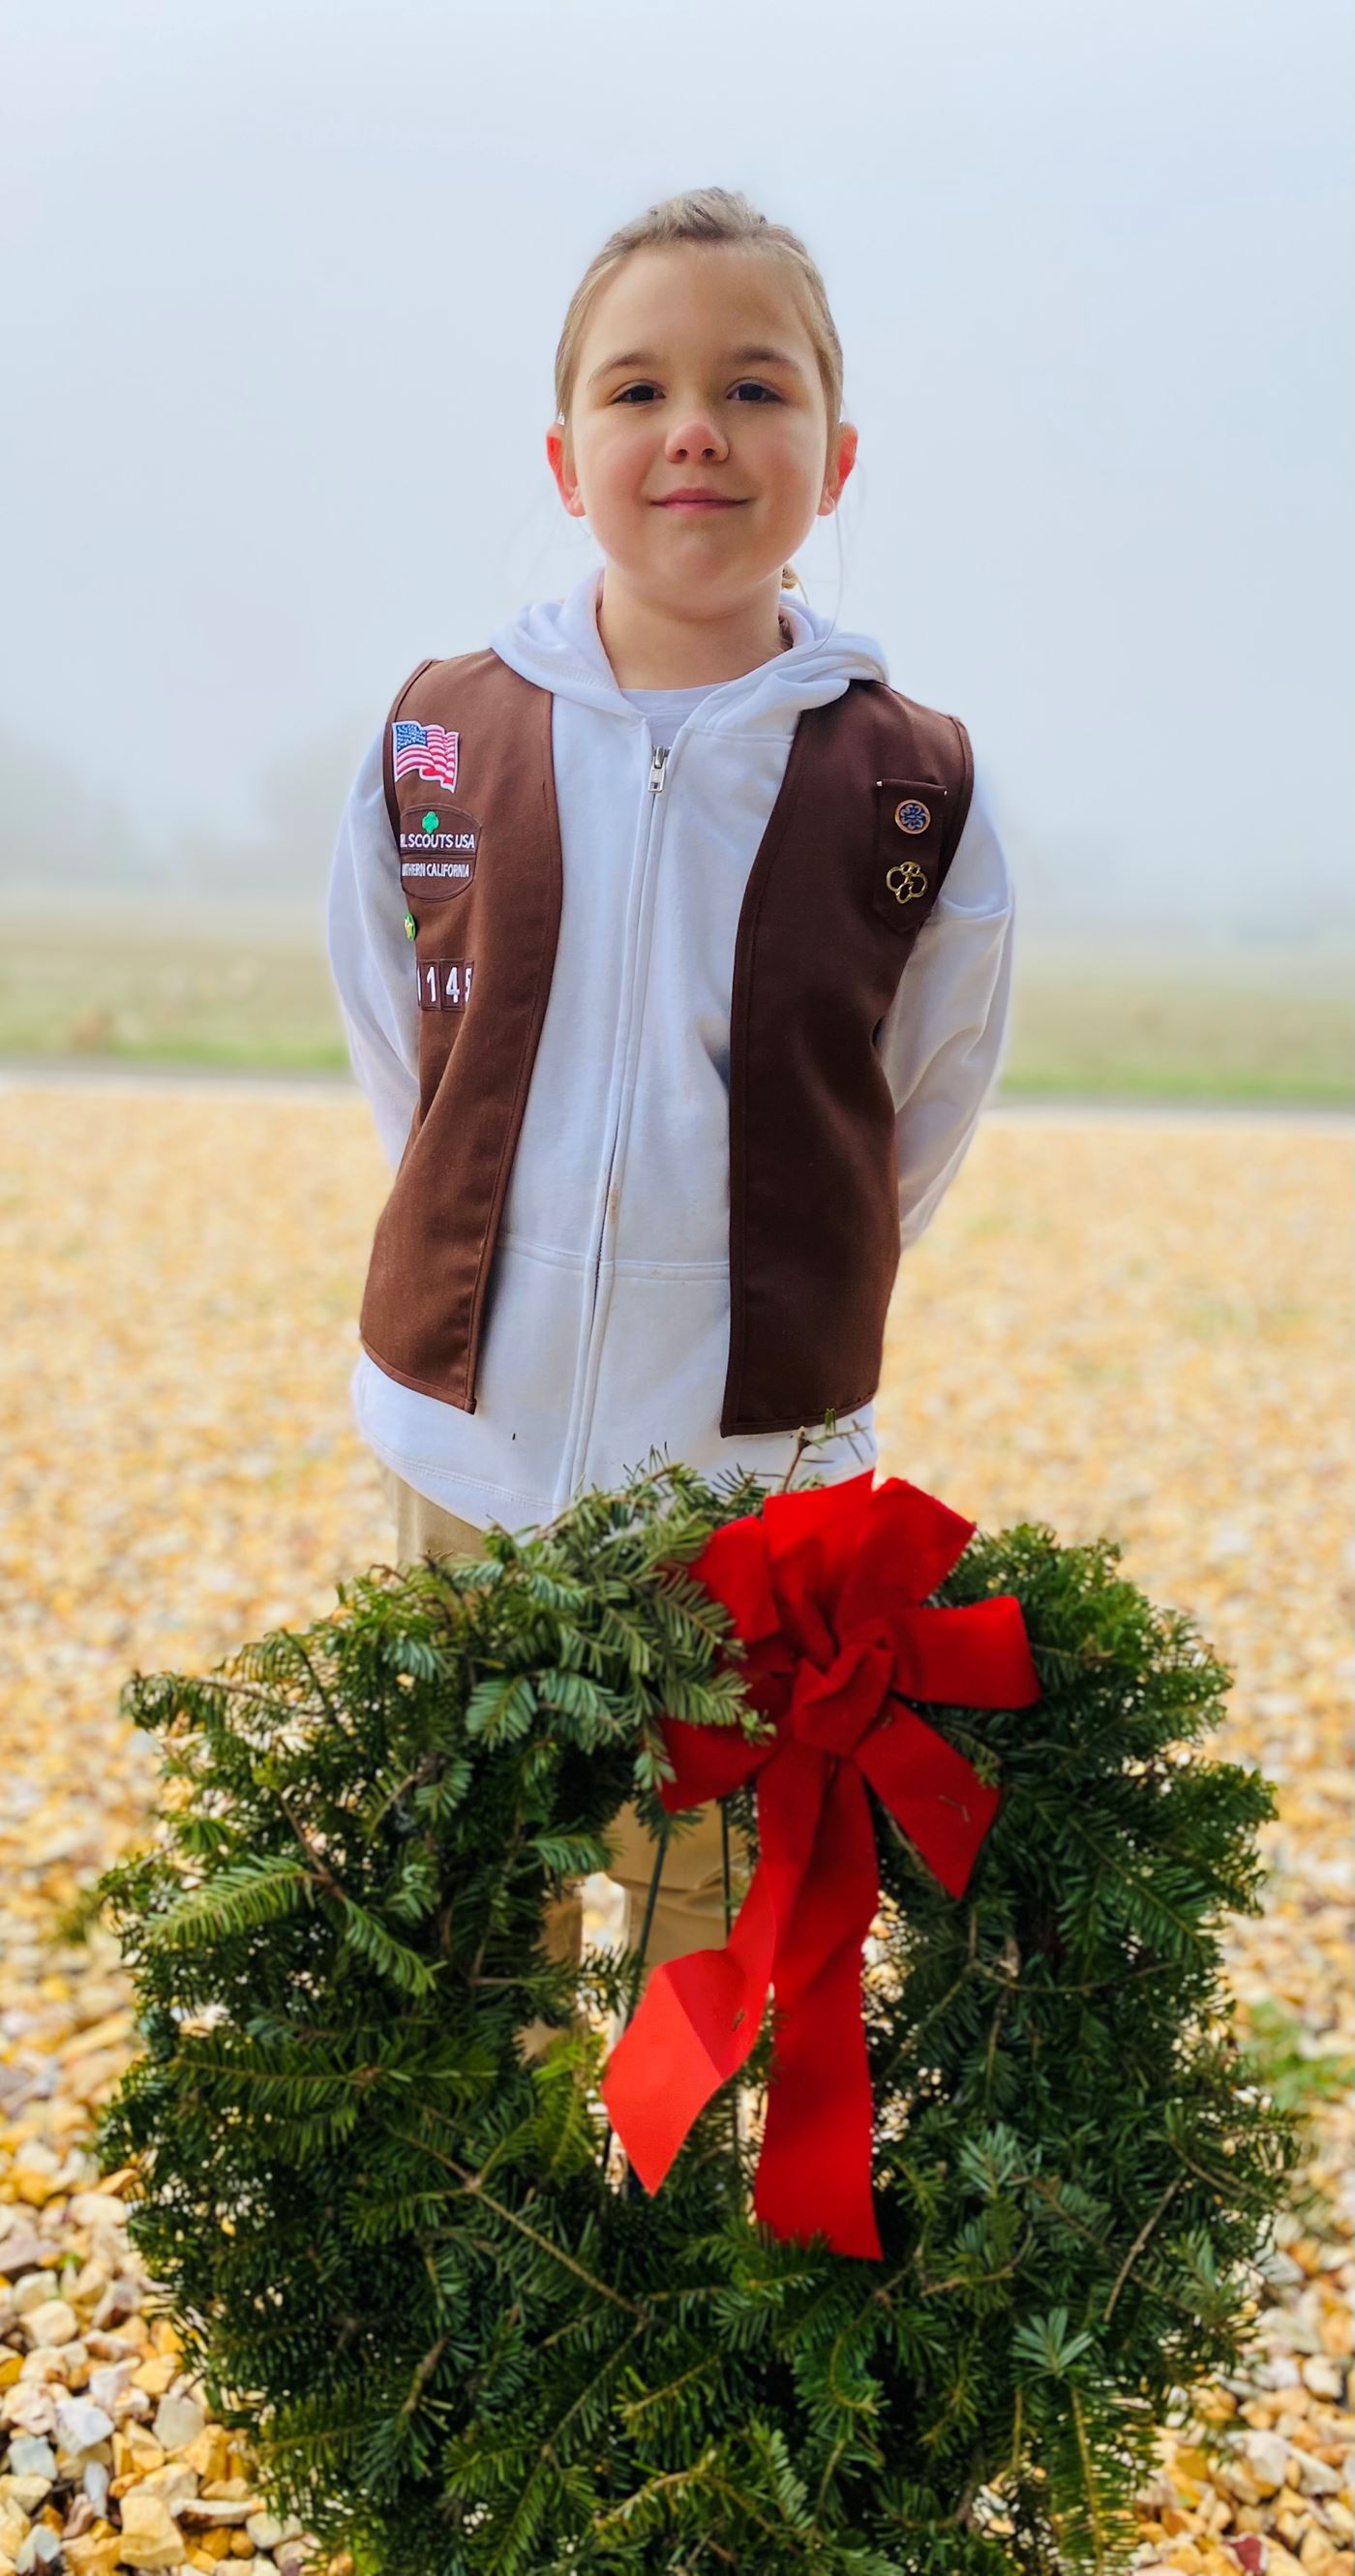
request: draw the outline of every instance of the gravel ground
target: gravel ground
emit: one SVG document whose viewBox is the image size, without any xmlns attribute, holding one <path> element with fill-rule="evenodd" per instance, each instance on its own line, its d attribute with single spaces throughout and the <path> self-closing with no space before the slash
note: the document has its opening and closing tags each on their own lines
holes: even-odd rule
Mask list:
<svg viewBox="0 0 1355 2576">
<path fill-rule="evenodd" d="M 387 1178 L 362 1102 L 347 1086 L 38 1082 L 10 1072 L 0 1095 L 0 1654 L 5 1799 L 0 1804 L 0 2572 L 239 2566 L 257 2576 L 300 2576 L 304 2535 L 260 2512 L 247 2467 L 181 2370 L 171 2330 L 142 2316 L 147 2285 L 124 2234 L 130 2175 L 98 2176 L 88 2145 L 93 2118 L 134 2048 L 129 1988 L 106 1935 L 77 1950 L 52 1944 L 54 1913 L 148 1827 L 156 1751 L 118 1721 L 117 1688 L 131 1670 L 203 1669 L 263 1627 L 325 1614 L 337 1577 L 390 1555 L 377 1470 L 350 1427 L 347 1394 L 363 1265 Z M 1262 1765 L 1279 1789 L 1265 1920 L 1232 1926 L 1228 1952 L 1241 2021 L 1289 2015 L 1300 2055 L 1350 2053 L 1351 1404 L 1348 1121 L 1022 1109 L 989 1116 L 939 1216 L 901 1268 L 877 1412 L 884 1472 L 905 1474 L 990 1528 L 1039 1517 L 1068 1541 L 1113 1534 L 1130 1578 L 1191 1614 L 1238 1677 L 1216 1751 Z M 1320 2110 L 1315 2165 L 1331 2213 L 1321 2235 L 1286 2227 L 1257 2307 L 1254 2376 L 1204 2392 L 1200 2414 L 1229 2432 L 1227 2469 L 1213 2471 L 1189 2431 L 1162 2438 L 1160 2470 L 1141 2501 L 1143 2564 L 1226 2576 L 1355 2576 L 1349 2491 L 1354 2208 L 1349 2094 Z"/>
</svg>

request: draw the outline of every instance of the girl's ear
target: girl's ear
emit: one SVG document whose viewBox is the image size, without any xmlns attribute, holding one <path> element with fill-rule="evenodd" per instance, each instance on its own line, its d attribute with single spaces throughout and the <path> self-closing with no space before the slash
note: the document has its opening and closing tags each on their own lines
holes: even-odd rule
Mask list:
<svg viewBox="0 0 1355 2576">
<path fill-rule="evenodd" d="M 858 441 L 858 432 L 854 424 L 845 421 L 839 426 L 834 467 L 826 478 L 818 515 L 826 515 L 835 504 L 855 463 Z"/>
<path fill-rule="evenodd" d="M 581 517 L 586 515 L 576 479 L 567 463 L 564 426 L 555 421 L 546 430 L 546 447 L 547 457 L 564 507 L 570 515 Z"/>
</svg>

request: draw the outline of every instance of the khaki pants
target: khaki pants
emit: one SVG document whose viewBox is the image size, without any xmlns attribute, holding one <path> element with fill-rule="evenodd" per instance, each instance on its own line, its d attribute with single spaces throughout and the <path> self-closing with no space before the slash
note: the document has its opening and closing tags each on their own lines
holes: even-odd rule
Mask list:
<svg viewBox="0 0 1355 2576">
<path fill-rule="evenodd" d="M 692 1825 L 672 1832 L 666 1852 L 645 1953 L 645 1970 L 693 1949 L 722 1946 L 726 1937 L 721 1820 L 719 1804 L 707 1804 Z M 417 1560 L 430 1550 L 438 1556 L 486 1555 L 483 1532 L 416 1491 L 378 1459 L 380 1477 L 396 1524 L 396 1554 L 401 1565 Z M 606 1876 L 624 1890 L 626 1902 L 623 1938 L 627 1947 L 638 1947 L 658 1848 L 629 1803 L 615 1816 L 607 1835 L 616 1856 Z M 545 1947 L 552 1958 L 578 1962 L 582 1950 L 585 1881 L 576 1881 L 544 1914 Z M 731 1901 L 736 1914 L 750 1861 L 744 1838 L 731 1828 Z M 537 2057 L 557 2033 L 538 2020 L 519 2036 L 524 2057 Z"/>
</svg>

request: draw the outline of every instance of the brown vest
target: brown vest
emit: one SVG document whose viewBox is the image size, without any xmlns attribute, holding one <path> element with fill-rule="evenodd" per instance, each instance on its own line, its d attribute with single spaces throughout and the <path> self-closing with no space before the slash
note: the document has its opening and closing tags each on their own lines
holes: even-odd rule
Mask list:
<svg viewBox="0 0 1355 2576">
<path fill-rule="evenodd" d="M 834 701 L 800 712 L 781 785 L 747 879 L 735 946 L 730 1027 L 729 1186 L 730 1344 L 720 1424 L 722 1436 L 807 1429 L 868 1403 L 878 1386 L 886 1315 L 900 1255 L 895 1109 L 874 1039 L 958 845 L 972 794 L 972 757 L 965 727 L 878 682 L 856 680 Z M 394 1380 L 473 1413 L 478 1344 L 495 1243 L 551 983 L 562 901 L 562 857 L 551 748 L 552 697 L 487 649 L 420 665 L 397 695 L 384 734 L 385 793 L 396 842 L 391 855 L 417 923 L 409 970 L 419 978 L 419 1102 L 389 1197 L 376 1226 L 359 1323 L 364 1350 Z M 455 785 L 419 773 L 446 763 L 451 745 L 404 736 L 397 772 L 396 719 L 457 735 Z"/>
</svg>

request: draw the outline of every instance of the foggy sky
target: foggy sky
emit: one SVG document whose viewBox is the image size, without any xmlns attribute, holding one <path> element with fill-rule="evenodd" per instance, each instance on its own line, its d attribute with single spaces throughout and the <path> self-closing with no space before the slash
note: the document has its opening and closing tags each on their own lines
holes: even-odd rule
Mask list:
<svg viewBox="0 0 1355 2576">
<path fill-rule="evenodd" d="M 597 555 L 588 530 L 564 515 L 544 460 L 554 348 L 570 292 L 608 231 L 671 189 L 719 182 L 801 231 L 827 278 L 861 450 L 838 511 L 796 553 L 814 604 L 883 642 L 896 686 L 964 716 L 991 777 L 1030 918 L 1288 936 L 1350 921 L 1349 333 L 1346 312 L 1351 32 L 1337 0 L 1161 0 L 1109 9 L 1080 0 L 731 1 L 719 8 L 315 0 L 27 0 L 0 32 L 8 383 L 1 432 L 7 522 L 0 781 L 36 878 L 116 871 L 129 848 L 149 846 L 168 890 L 187 877 L 191 847 L 253 849 L 280 895 L 315 888 L 355 763 L 417 660 L 476 647 L 525 600 L 560 594 Z"/>
</svg>

